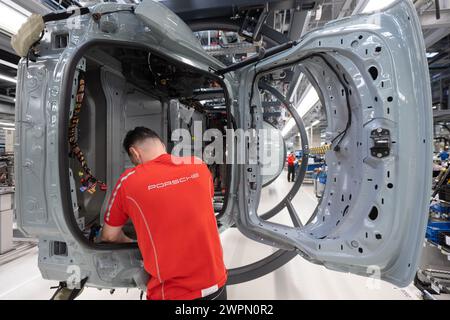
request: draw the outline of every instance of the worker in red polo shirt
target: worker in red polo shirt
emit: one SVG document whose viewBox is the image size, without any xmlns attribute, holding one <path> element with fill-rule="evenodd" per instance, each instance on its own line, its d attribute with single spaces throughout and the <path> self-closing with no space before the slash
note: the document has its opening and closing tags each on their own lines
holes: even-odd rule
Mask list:
<svg viewBox="0 0 450 320">
<path fill-rule="evenodd" d="M 288 172 L 288 177 L 287 175 L 288 182 L 294 182 L 295 178 L 295 161 L 296 159 L 294 153 L 291 152 L 287 158 Z"/>
<path fill-rule="evenodd" d="M 135 227 L 138 245 L 142 255 L 145 269 L 151 276 L 147 286 L 147 299 L 166 300 L 189 300 L 193 299 L 216 300 L 225 300 L 227 275 L 212 201 L 214 189 L 211 175 L 206 165 L 197 158 L 191 157 L 180 158 L 168 154 L 164 144 L 155 132 L 145 127 L 138 127 L 127 133 L 123 145 L 135 167 L 126 170 L 120 177 L 113 191 L 106 210 L 101 240 L 116 243 L 133 241 L 124 234 L 122 228 L 129 218 Z"/>
</svg>

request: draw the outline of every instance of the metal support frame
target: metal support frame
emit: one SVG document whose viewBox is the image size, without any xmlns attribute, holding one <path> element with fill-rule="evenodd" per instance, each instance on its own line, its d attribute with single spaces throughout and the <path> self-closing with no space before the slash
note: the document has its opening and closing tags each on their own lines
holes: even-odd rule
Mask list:
<svg viewBox="0 0 450 320">
<path fill-rule="evenodd" d="M 422 28 L 422 29 L 437 28 L 450 28 L 450 9 L 441 9 L 440 11 L 439 9 L 440 16 L 438 20 L 436 16 L 436 11 L 432 10 L 423 12 L 423 14 L 419 16 Z"/>
</svg>

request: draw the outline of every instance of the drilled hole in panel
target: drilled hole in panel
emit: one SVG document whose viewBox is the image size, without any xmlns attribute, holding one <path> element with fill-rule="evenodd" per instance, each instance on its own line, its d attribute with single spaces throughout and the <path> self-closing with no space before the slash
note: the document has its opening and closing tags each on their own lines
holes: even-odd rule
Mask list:
<svg viewBox="0 0 450 320">
<path fill-rule="evenodd" d="M 375 66 L 371 66 L 368 70 L 368 71 L 374 81 L 375 80 L 378 78 L 378 70 Z"/>
<path fill-rule="evenodd" d="M 349 205 L 347 205 L 344 210 L 342 214 L 342 216 L 344 216 L 348 213 L 349 207 Z"/>
<path fill-rule="evenodd" d="M 378 209 L 374 206 L 373 206 L 369 214 L 369 218 L 372 220 L 376 220 L 378 216 Z"/>
</svg>

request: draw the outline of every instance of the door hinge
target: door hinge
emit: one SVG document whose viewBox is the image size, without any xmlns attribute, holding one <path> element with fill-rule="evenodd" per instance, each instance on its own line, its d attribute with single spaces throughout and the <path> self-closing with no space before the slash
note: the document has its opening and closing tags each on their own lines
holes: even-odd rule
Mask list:
<svg viewBox="0 0 450 320">
<path fill-rule="evenodd" d="M 370 137 L 373 141 L 374 143 L 373 147 L 370 148 L 372 156 L 378 158 L 383 158 L 389 156 L 391 147 L 391 142 L 390 131 L 387 129 L 382 128 L 378 128 L 373 130 L 372 129 Z"/>
</svg>

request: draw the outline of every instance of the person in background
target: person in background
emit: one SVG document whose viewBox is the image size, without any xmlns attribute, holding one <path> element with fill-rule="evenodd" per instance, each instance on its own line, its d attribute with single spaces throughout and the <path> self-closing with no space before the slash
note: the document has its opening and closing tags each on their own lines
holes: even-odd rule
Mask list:
<svg viewBox="0 0 450 320">
<path fill-rule="evenodd" d="M 287 159 L 288 169 L 288 177 L 287 175 L 288 182 L 294 181 L 295 177 L 295 160 L 296 160 L 295 156 L 293 152 L 291 152 L 288 157 Z"/>
</svg>

